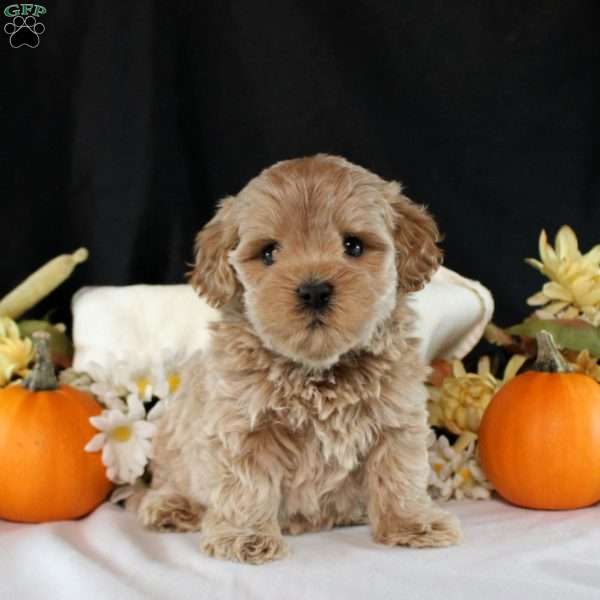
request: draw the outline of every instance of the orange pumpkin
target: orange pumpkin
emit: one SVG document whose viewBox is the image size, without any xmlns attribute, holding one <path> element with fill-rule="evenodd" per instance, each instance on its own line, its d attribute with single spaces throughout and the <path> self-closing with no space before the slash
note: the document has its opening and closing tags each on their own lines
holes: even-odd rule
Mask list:
<svg viewBox="0 0 600 600">
<path fill-rule="evenodd" d="M 551 334 L 544 331 L 538 334 L 538 357 L 535 370 L 519 375 L 502 387 L 492 400 L 483 416 L 479 432 L 479 458 L 484 471 L 500 495 L 514 504 L 535 509 L 574 509 L 594 504 L 600 500 L 600 384 L 585 374 L 569 372 L 568 366 L 554 345 Z"/>
<path fill-rule="evenodd" d="M 88 418 L 101 413 L 101 407 L 91 395 L 66 385 L 58 386 L 50 360 L 48 346 L 48 335 L 37 333 L 33 338 L 37 353 L 36 363 L 30 375 L 23 383 L 0 389 L 0 518 L 24 522 L 39 522 L 77 518 L 89 513 L 104 500 L 113 486 L 107 478 L 99 453 L 86 453 L 83 448 L 96 432 Z"/>
</svg>

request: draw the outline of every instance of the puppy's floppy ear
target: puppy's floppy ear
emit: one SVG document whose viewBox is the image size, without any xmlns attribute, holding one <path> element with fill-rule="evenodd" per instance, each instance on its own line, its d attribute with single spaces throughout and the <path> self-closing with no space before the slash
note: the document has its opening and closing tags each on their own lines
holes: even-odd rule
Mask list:
<svg viewBox="0 0 600 600">
<path fill-rule="evenodd" d="M 235 217 L 235 198 L 228 197 L 219 202 L 217 213 L 196 236 L 195 245 L 195 264 L 192 270 L 188 273 L 189 281 L 199 294 L 204 297 L 211 306 L 218 308 L 231 301 L 241 289 L 233 267 L 229 264 L 229 254 L 236 246 L 238 242 L 238 229 Z"/>
<path fill-rule="evenodd" d="M 402 193 L 401 185 L 396 182 L 389 182 L 386 186 L 384 193 L 393 211 L 393 221 L 399 289 L 405 293 L 421 290 L 438 268 L 442 260 L 442 253 L 436 244 L 440 239 L 439 231 L 435 222 L 424 206 L 417 205 Z"/>
</svg>

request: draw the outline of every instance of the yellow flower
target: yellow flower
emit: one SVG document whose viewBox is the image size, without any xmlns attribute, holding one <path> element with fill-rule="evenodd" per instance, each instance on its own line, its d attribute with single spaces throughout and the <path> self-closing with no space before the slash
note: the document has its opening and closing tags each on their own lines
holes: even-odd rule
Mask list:
<svg viewBox="0 0 600 600">
<path fill-rule="evenodd" d="M 0 339 L 5 338 L 9 338 L 15 340 L 20 338 L 20 334 L 19 329 L 15 321 L 8 317 L 0 317 Z"/>
<path fill-rule="evenodd" d="M 459 435 L 465 432 L 477 433 L 483 415 L 492 397 L 502 385 L 514 377 L 527 358 L 520 355 L 514 355 L 510 360 L 505 369 L 502 380 L 498 380 L 490 371 L 490 359 L 486 356 L 480 357 L 477 373 L 467 373 L 463 364 L 460 360 L 454 360 L 452 367 L 453 371 L 451 377 L 446 377 L 439 388 L 429 386 L 429 398 L 428 405 L 430 425 L 444 428 L 453 433 Z"/>
<path fill-rule="evenodd" d="M 30 339 L 15 339 L 8 337 L 0 338 L 0 386 L 5 386 L 11 379 L 14 375 L 25 376 L 28 371 L 28 364 L 32 361 L 34 353 L 33 352 L 32 343 Z"/>
<path fill-rule="evenodd" d="M 598 363 L 597 359 L 591 356 L 588 350 L 582 350 L 577 356 L 574 362 L 568 362 L 574 371 L 586 374 L 600 382 L 600 366 Z"/>
<path fill-rule="evenodd" d="M 576 235 L 569 226 L 565 225 L 557 232 L 554 249 L 548 241 L 546 232 L 542 230 L 539 240 L 539 252 L 541 261 L 529 258 L 525 261 L 551 280 L 545 284 L 541 291 L 528 298 L 527 303 L 532 306 L 540 306 L 535 315 L 541 318 L 583 318 L 595 325 L 600 325 L 600 245 L 596 245 L 583 256 L 580 252 Z"/>
</svg>

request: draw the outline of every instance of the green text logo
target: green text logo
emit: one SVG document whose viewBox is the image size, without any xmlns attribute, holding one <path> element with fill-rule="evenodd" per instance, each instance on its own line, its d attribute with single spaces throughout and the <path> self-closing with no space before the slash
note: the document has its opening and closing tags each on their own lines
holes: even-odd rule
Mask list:
<svg viewBox="0 0 600 600">
<path fill-rule="evenodd" d="M 33 4 L 14 4 L 7 6 L 4 10 L 4 15 L 7 17 L 12 17 L 20 15 L 25 16 L 30 14 L 36 17 L 41 15 L 46 14 L 47 10 L 43 5 Z"/>
</svg>

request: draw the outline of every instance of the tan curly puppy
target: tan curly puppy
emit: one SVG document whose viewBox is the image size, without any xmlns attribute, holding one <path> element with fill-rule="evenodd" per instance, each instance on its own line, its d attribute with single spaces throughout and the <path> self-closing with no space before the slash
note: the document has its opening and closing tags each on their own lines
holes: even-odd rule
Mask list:
<svg viewBox="0 0 600 600">
<path fill-rule="evenodd" d="M 213 324 L 210 350 L 189 363 L 185 387 L 167 409 L 154 442 L 153 478 L 151 489 L 131 502 L 144 525 L 160 530 L 203 530 L 202 550 L 215 557 L 256 564 L 283 557 L 287 551 L 283 535 L 370 522 L 376 542 L 416 547 L 447 546 L 460 540 L 458 520 L 433 504 L 427 493 L 428 472 L 425 367 L 420 361 L 411 332 L 414 316 L 408 302 L 410 293 L 424 286 L 439 264 L 438 231 L 430 215 L 403 195 L 400 187 L 338 157 L 319 155 L 275 164 L 251 181 L 237 196 L 224 199 L 216 215 L 198 235 L 196 263 L 190 282 L 211 305 L 222 308 L 222 321 Z"/>
</svg>

